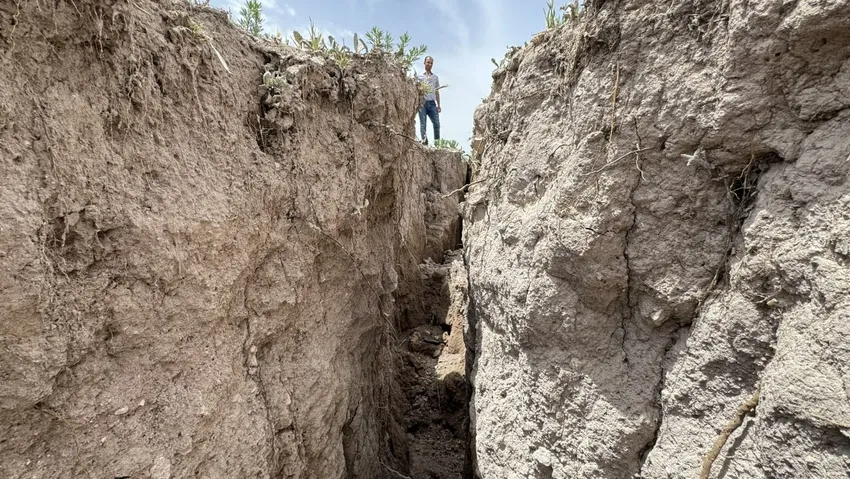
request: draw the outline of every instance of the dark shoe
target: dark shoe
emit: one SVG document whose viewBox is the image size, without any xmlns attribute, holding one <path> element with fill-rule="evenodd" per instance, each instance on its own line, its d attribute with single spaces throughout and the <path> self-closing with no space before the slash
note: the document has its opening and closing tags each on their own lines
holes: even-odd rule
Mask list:
<svg viewBox="0 0 850 479">
<path fill-rule="evenodd" d="M 427 139 L 423 139 L 421 143 L 426 146 L 428 146 L 428 141 Z"/>
</svg>

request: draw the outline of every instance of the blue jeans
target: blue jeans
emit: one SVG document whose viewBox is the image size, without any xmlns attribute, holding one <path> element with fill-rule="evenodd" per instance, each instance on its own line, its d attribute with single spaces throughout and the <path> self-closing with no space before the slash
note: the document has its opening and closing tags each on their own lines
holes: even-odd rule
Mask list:
<svg viewBox="0 0 850 479">
<path fill-rule="evenodd" d="M 439 116 L 437 109 L 436 101 L 432 100 L 427 100 L 419 110 L 420 132 L 422 140 L 427 141 L 426 130 L 426 115 L 432 122 L 435 141 L 440 139 L 440 123 Z"/>
</svg>

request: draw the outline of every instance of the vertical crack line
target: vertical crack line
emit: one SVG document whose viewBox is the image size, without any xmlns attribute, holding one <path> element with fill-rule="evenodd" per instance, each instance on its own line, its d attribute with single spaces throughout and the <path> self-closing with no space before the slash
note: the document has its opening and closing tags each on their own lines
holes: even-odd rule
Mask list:
<svg viewBox="0 0 850 479">
<path fill-rule="evenodd" d="M 251 326 L 251 318 L 260 316 L 250 305 L 248 301 L 248 290 L 252 280 L 262 265 L 261 261 L 246 279 L 243 289 L 243 306 L 247 314 L 246 323 L 246 334 L 243 344 L 243 358 L 246 374 L 257 386 L 262 403 L 265 410 L 269 431 L 268 443 L 270 450 L 268 454 L 272 457 L 266 459 L 272 470 L 277 475 L 279 456 L 276 438 L 276 427 L 273 417 L 267 392 L 262 380 L 260 364 L 256 357 L 257 347 L 252 345 L 253 339 L 253 332 Z M 253 361 L 256 365 L 252 366 Z"/>
<path fill-rule="evenodd" d="M 630 244 L 630 236 L 636 222 L 636 213 L 633 205 L 633 213 L 632 224 L 626 232 L 623 253 L 626 268 L 627 282 L 626 286 L 625 305 L 627 310 L 621 316 L 621 326 L 622 331 L 621 348 L 624 355 L 623 363 L 629 364 L 628 353 L 626 348 L 627 334 L 627 321 L 632 322 L 634 315 L 632 305 L 632 281 L 631 260 L 628 252 Z"/>
<path fill-rule="evenodd" d="M 623 253 L 626 269 L 627 280 L 626 291 L 625 305 L 628 311 L 622 315 L 621 326 L 623 334 L 621 346 L 624 356 L 624 363 L 628 364 L 629 362 L 626 344 L 627 338 L 628 323 L 634 323 L 634 302 L 636 302 L 635 293 L 633 286 L 634 280 L 632 270 L 632 259 L 630 256 L 629 251 L 632 241 L 631 237 L 634 230 L 637 225 L 637 209 L 634 203 L 634 196 L 637 190 L 641 186 L 642 176 L 642 172 L 638 170 L 637 178 L 634 185 L 629 193 L 629 203 L 632 208 L 632 221 L 625 233 Z"/>
<path fill-rule="evenodd" d="M 632 259 L 629 254 L 632 239 L 631 236 L 637 224 L 638 219 L 637 210 L 634 199 L 636 191 L 639 189 L 645 176 L 644 172 L 640 166 L 640 158 L 639 153 L 650 149 L 642 147 L 642 139 L 639 133 L 637 122 L 637 118 L 633 116 L 632 121 L 636 142 L 634 146 L 634 150 L 629 152 L 629 154 L 635 153 L 636 179 L 632 188 L 630 189 L 628 198 L 629 204 L 632 208 L 632 221 L 625 233 L 623 253 L 626 269 L 627 280 L 626 291 L 626 299 L 625 304 L 628 311 L 628 317 L 624 313 L 621 317 L 621 326 L 623 333 L 621 346 L 624 356 L 623 362 L 628 365 L 629 361 L 626 343 L 627 343 L 628 322 L 634 324 L 634 306 L 638 300 L 632 297 L 636 294 L 632 285 L 634 281 L 632 270 Z M 617 64 L 617 80 L 619 83 L 619 68 Z"/>
<path fill-rule="evenodd" d="M 654 448 L 657 442 L 663 420 L 662 409 L 662 393 L 665 387 L 665 375 L 664 364 L 667 363 L 668 357 L 671 351 L 678 341 L 682 330 L 691 327 L 688 325 L 682 325 L 671 331 L 669 339 L 666 345 L 662 356 L 660 376 L 653 391 L 654 407 L 658 409 L 659 415 L 651 438 L 641 450 L 638 456 L 640 463 L 640 467 L 639 471 L 642 471 L 648 458 L 649 454 Z"/>
<path fill-rule="evenodd" d="M 277 446 L 277 437 L 276 425 L 272 413 L 270 400 L 262 379 L 262 373 L 259 361 L 257 361 L 257 368 L 255 377 L 253 378 L 258 387 L 266 412 L 266 418 L 268 422 L 270 430 L 270 443 L 272 458 L 271 462 L 272 470 L 276 475 L 278 471 L 279 452 Z M 293 416 L 293 424 L 295 420 Z"/>
</svg>

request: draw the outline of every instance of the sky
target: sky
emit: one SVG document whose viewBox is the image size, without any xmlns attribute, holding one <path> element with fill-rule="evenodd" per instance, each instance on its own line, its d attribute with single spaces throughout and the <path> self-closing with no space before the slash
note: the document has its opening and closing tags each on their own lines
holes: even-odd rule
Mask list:
<svg viewBox="0 0 850 479">
<path fill-rule="evenodd" d="M 439 76 L 440 83 L 449 87 L 441 90 L 441 137 L 458 141 L 467 151 L 472 133 L 474 108 L 489 94 L 494 66 L 490 58 L 500 62 L 509 46 L 520 46 L 545 27 L 544 12 L 547 0 L 528 0 L 524 2 L 505 0 L 262 0 L 265 21 L 264 30 L 269 33 L 281 32 L 285 37 L 295 30 L 305 34 L 312 20 L 319 30 L 350 46 L 354 31 L 361 37 L 374 26 L 390 32 L 396 38 L 406 31 L 411 35 L 413 45 L 424 44 L 428 47 L 427 55 L 434 56 L 433 72 Z M 211 5 L 230 11 L 235 21 L 245 0 L 212 0 Z M 422 57 L 414 66 L 420 74 L 424 69 Z M 430 120 L 427 128 L 431 137 Z M 565 2 L 558 0 L 556 6 Z"/>
</svg>

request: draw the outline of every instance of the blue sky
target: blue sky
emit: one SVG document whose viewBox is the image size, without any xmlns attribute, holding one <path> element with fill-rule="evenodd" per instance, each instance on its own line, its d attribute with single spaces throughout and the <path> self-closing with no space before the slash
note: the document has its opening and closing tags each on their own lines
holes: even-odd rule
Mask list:
<svg viewBox="0 0 850 479">
<path fill-rule="evenodd" d="M 407 31 L 416 45 L 424 43 L 435 60 L 433 71 L 439 75 L 441 83 L 450 85 L 441 91 L 442 115 L 442 138 L 458 140 L 468 150 L 468 140 L 471 135 L 474 108 L 489 94 L 491 82 L 490 75 L 494 68 L 491 59 L 501 60 L 509 46 L 521 45 L 545 27 L 544 11 L 546 0 L 530 0 L 526 2 L 503 0 L 262 0 L 266 20 L 265 29 L 270 33 L 278 31 L 287 36 L 292 30 L 307 31 L 311 18 L 318 29 L 349 45 L 354 31 L 361 36 L 375 25 L 392 33 L 396 37 Z M 231 11 L 235 19 L 244 0 L 211 0 L 212 5 Z M 421 58 L 416 65 L 417 71 L 423 71 Z M 564 4 L 564 0 L 557 0 L 556 5 Z"/>
</svg>

